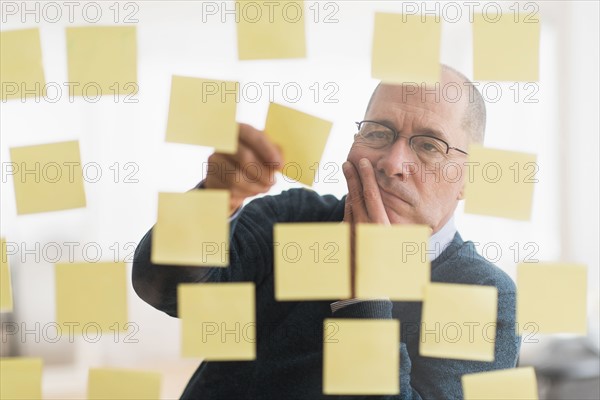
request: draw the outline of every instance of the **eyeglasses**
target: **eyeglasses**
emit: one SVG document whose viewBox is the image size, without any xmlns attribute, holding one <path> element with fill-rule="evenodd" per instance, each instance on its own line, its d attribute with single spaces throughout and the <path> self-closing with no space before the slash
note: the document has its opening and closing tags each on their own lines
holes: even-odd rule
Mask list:
<svg viewBox="0 0 600 400">
<path fill-rule="evenodd" d="M 454 147 L 450 147 L 448 143 L 443 140 L 433 136 L 427 135 L 415 135 L 408 138 L 408 146 L 412 149 L 422 162 L 429 163 L 441 162 L 446 160 L 450 150 L 455 150 L 466 155 L 469 153 Z M 398 138 L 403 137 L 394 129 L 380 122 L 365 120 L 366 121 L 355 122 L 358 128 L 358 132 L 355 138 L 365 145 L 369 147 L 380 149 L 391 146 Z"/>
</svg>

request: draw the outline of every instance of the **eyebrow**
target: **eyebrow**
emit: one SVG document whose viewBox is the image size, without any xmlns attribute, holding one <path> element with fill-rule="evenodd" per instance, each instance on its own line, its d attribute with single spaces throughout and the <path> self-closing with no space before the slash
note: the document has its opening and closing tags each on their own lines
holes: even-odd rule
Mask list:
<svg viewBox="0 0 600 400">
<path fill-rule="evenodd" d="M 418 129 L 416 135 L 428 135 L 436 137 L 448 142 L 448 139 L 444 133 L 436 129 L 430 128 Z M 373 121 L 380 123 L 385 126 L 391 129 L 395 130 L 400 134 L 402 134 L 402 130 L 397 129 L 394 124 L 391 120 L 383 119 L 373 119 Z"/>
</svg>

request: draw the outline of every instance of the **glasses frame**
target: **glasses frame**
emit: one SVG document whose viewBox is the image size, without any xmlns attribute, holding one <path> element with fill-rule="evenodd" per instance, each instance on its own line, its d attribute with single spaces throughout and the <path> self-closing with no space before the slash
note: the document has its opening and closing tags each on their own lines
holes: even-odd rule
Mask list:
<svg viewBox="0 0 600 400">
<path fill-rule="evenodd" d="M 406 137 L 401 135 L 395 128 L 391 127 L 384 123 L 378 121 L 368 120 L 363 120 L 354 123 L 357 125 L 358 131 L 357 135 L 360 135 L 360 131 L 362 124 L 368 122 L 377 124 L 387 128 L 394 133 L 394 138 L 390 145 L 391 146 L 393 144 L 401 137 L 408 139 L 408 144 L 410 148 L 414 150 L 412 146 L 412 142 L 413 138 L 418 137 L 425 137 L 432 138 L 441 142 L 446 146 L 446 155 L 448 155 L 450 150 L 455 150 L 463 154 L 467 155 L 469 154 L 465 151 L 455 147 L 451 147 L 446 141 L 438 137 L 430 135 L 414 135 L 410 137 Z"/>
</svg>

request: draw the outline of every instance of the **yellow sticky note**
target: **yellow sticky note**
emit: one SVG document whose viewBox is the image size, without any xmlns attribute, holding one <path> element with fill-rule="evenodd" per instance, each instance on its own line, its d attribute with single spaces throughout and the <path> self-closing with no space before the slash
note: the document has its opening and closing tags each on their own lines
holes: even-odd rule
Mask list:
<svg viewBox="0 0 600 400">
<path fill-rule="evenodd" d="M 274 225 L 274 273 L 275 297 L 278 301 L 291 300 L 317 300 L 349 298 L 351 294 L 350 267 L 350 228 L 348 224 L 332 223 L 286 223 Z"/>
<path fill-rule="evenodd" d="M 45 85 L 39 29 L 34 27 L 33 29 L 26 29 L 0 32 L 0 92 L 1 100 L 4 101 L 11 99 L 19 99 L 23 100 L 28 97 L 35 97 L 39 98 L 45 95 Z"/>
<path fill-rule="evenodd" d="M 535 372 L 533 367 L 525 367 L 523 368 L 518 368 L 499 370 L 463 375 L 461 378 L 463 390 L 464 400 L 538 400 L 537 384 Z"/>
<path fill-rule="evenodd" d="M 494 351 L 497 317 L 497 288 L 492 286 L 467 285 L 463 284 L 431 283 L 425 286 L 425 297 L 423 302 L 422 323 L 420 334 L 420 355 L 430 357 L 484 361 L 490 362 L 494 360 Z"/>
<path fill-rule="evenodd" d="M 84 191 L 81 159 L 78 140 L 56 143 L 10 148 L 11 165 L 14 169 L 13 177 L 18 215 L 86 207 L 86 200 Z"/>
<path fill-rule="evenodd" d="M 495 16 L 491 19 L 480 14 L 475 14 L 473 22 L 473 46 L 474 80 L 501 81 L 538 81 L 539 73 L 539 49 L 540 33 L 539 16 L 529 16 L 522 14 L 505 13 L 497 21 Z"/>
<path fill-rule="evenodd" d="M 237 152 L 238 134 L 238 126 L 236 122 L 236 109 L 239 93 L 239 82 L 212 80 L 179 76 L 172 76 L 170 103 L 166 137 L 166 142 L 172 142 L 214 147 L 218 152 L 233 153 Z"/>
<path fill-rule="evenodd" d="M 265 132 L 270 139 L 282 149 L 285 162 L 282 173 L 290 178 L 309 186 L 313 184 L 332 124 L 333 123 L 275 103 L 271 103 L 268 112 L 265 128 Z"/>
<path fill-rule="evenodd" d="M 170 264 L 186 266 L 204 266 L 227 267 L 229 263 L 229 192 L 224 190 L 196 190 L 185 193 L 159 193 L 157 222 L 153 231 L 151 257 L 153 263 L 162 264 Z"/>
<path fill-rule="evenodd" d="M 88 377 L 88 390 L 87 399 L 92 400 L 152 400 L 160 398 L 160 394 L 161 374 L 154 372 L 140 371 L 109 368 L 94 368 L 89 370 Z"/>
<path fill-rule="evenodd" d="M 58 324 L 66 330 L 73 326 L 73 332 L 83 333 L 88 337 L 95 338 L 103 332 L 125 331 L 128 327 L 127 306 L 127 281 L 125 263 L 99 262 L 97 263 L 60 263 L 56 265 L 55 272 L 56 304 L 56 319 Z"/>
<path fill-rule="evenodd" d="M 12 311 L 13 307 L 12 289 L 11 280 L 10 268 L 9 266 L 6 248 L 6 242 L 4 238 L 0 238 L 0 258 L 1 256 L 0 265 L 0 310 L 4 312 L 8 312 Z"/>
<path fill-rule="evenodd" d="M 430 228 L 422 225 L 394 225 L 388 226 L 372 224 L 358 224 L 356 230 L 356 295 L 360 298 L 367 298 L 388 297 L 393 300 L 412 301 L 419 301 L 423 299 L 424 285 L 430 281 L 430 264 L 427 254 L 429 247 Z"/>
<path fill-rule="evenodd" d="M 83 95 L 89 98 L 95 98 L 102 95 L 111 96 L 123 94 L 132 95 L 138 93 L 137 74 L 137 53 L 136 30 L 135 26 L 106 26 L 102 27 L 76 27 L 66 28 L 68 63 L 68 78 L 72 85 L 73 94 L 79 96 Z"/>
<path fill-rule="evenodd" d="M 247 1 L 236 1 L 236 9 L 239 15 L 239 21 L 237 25 L 238 55 L 239 60 L 306 58 L 306 47 L 304 13 L 304 2 L 300 0 L 284 0 L 276 2 L 257 0 Z"/>
<path fill-rule="evenodd" d="M 326 319 L 324 323 L 323 394 L 356 395 L 376 395 L 399 394 L 400 332 L 400 324 L 398 320 L 356 319 Z"/>
<path fill-rule="evenodd" d="M 540 263 L 523 263 L 518 265 L 517 272 L 517 321 L 518 333 L 530 332 L 537 334 L 570 333 L 587 335 L 587 267 L 579 264 Z"/>
<path fill-rule="evenodd" d="M 469 145 L 468 167 L 467 169 L 468 177 L 465 184 L 465 213 L 502 217 L 518 220 L 530 220 L 531 214 L 534 185 L 537 181 L 536 174 L 538 167 L 536 160 L 536 155 L 532 154 L 487 148 L 479 145 Z"/>
<path fill-rule="evenodd" d="M 254 360 L 256 356 L 255 291 L 254 283 L 248 282 L 239 282 L 235 283 L 219 283 L 179 284 L 178 289 L 178 315 L 182 321 L 182 357 L 201 357 L 207 360 L 236 361 Z"/>
<path fill-rule="evenodd" d="M 0 358 L 0 377 L 1 375 L 0 396 L 1 399 L 15 399 L 30 400 L 42 398 L 42 370 L 43 362 L 41 358 L 28 358 L 13 357 L 9 358 Z"/>
<path fill-rule="evenodd" d="M 374 29 L 372 55 L 372 77 L 391 84 L 413 83 L 431 85 L 440 81 L 441 72 L 440 57 L 441 26 L 434 16 L 409 15 L 401 14 L 376 13 Z"/>
</svg>

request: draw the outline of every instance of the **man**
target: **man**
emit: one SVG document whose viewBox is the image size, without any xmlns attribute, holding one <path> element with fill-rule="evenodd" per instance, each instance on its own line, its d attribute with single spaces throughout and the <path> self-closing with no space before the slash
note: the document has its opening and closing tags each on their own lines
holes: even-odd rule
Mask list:
<svg viewBox="0 0 600 400">
<path fill-rule="evenodd" d="M 151 230 L 144 237 L 136 250 L 133 269 L 133 285 L 139 296 L 153 306 L 173 316 L 177 313 L 176 286 L 183 282 L 226 282 L 249 281 L 256 284 L 257 360 L 244 362 L 203 362 L 191 379 L 182 397 L 209 399 L 312 399 L 326 397 L 322 393 L 322 326 L 324 318 L 355 318 L 400 319 L 402 327 L 410 327 L 411 331 L 402 331 L 400 347 L 400 395 L 377 397 L 388 399 L 462 399 L 461 375 L 515 366 L 520 343 L 514 332 L 515 312 L 515 286 L 507 275 L 477 254 L 471 242 L 463 242 L 454 225 L 453 214 L 459 200 L 463 199 L 466 153 L 470 142 L 482 142 L 485 123 L 485 107 L 481 96 L 466 78 L 451 68 L 443 66 L 441 86 L 451 84 L 464 90 L 459 101 L 424 94 L 414 86 L 379 85 L 374 92 L 343 169 L 348 185 L 348 195 L 341 200 L 329 195 L 321 196 L 309 190 L 297 189 L 257 199 L 240 209 L 244 198 L 268 191 L 274 181 L 272 163 L 282 165 L 283 158 L 278 149 L 259 131 L 247 125 L 241 125 L 239 149 L 236 155 L 213 154 L 208 161 L 218 168 L 241 169 L 250 162 L 261 166 L 254 177 L 241 181 L 231 174 L 209 174 L 197 188 L 228 189 L 231 193 L 231 225 L 230 266 L 226 268 L 180 267 L 155 265 L 150 262 Z M 343 221 L 350 223 L 407 224 L 425 224 L 433 230 L 429 248 L 437 250 L 431 255 L 431 281 L 494 286 L 498 289 L 498 312 L 494 362 L 484 362 L 424 357 L 419 355 L 419 334 L 421 327 L 421 302 L 393 302 L 379 299 L 356 299 L 336 301 L 277 302 L 274 298 L 273 265 L 273 224 L 280 222 L 328 222 Z M 462 173 L 461 179 L 445 179 L 443 167 L 453 162 Z"/>
</svg>

